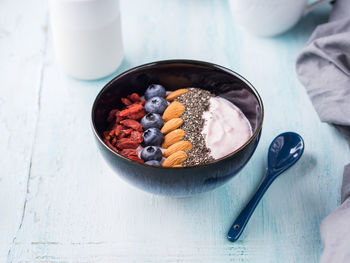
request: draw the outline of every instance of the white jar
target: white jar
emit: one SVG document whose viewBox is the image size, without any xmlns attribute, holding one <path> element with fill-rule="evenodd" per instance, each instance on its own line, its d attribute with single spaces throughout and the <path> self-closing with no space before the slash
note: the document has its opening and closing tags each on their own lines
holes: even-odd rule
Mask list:
<svg viewBox="0 0 350 263">
<path fill-rule="evenodd" d="M 320 0 L 316 1 L 306 0 L 229 0 L 230 8 L 235 20 L 249 31 L 256 35 L 263 36 L 273 36 L 281 33 L 287 30 L 296 24 L 302 16 L 306 14 L 314 8 L 333 0 Z M 311 1 L 313 3 L 308 5 Z"/>
<path fill-rule="evenodd" d="M 123 57 L 123 49 L 121 29 L 119 0 L 50 0 L 50 13 L 54 44 L 56 56 L 64 71 L 76 78 L 88 80 L 102 78 L 114 72 L 119 66 Z"/>
</svg>

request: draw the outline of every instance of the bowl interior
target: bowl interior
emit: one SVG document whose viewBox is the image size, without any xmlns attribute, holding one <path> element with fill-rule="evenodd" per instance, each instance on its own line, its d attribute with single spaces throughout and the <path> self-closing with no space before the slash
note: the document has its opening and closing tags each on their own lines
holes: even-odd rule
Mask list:
<svg viewBox="0 0 350 263">
<path fill-rule="evenodd" d="M 105 86 L 98 95 L 95 101 L 92 111 L 92 124 L 101 140 L 108 124 L 106 120 L 110 110 L 123 107 L 120 99 L 134 92 L 143 95 L 148 85 L 155 83 L 163 85 L 168 90 L 175 90 L 180 88 L 193 87 L 197 87 L 207 90 L 216 95 L 227 99 L 239 107 L 248 119 L 255 134 L 261 125 L 263 116 L 263 108 L 261 100 L 258 94 L 249 82 L 239 75 L 227 69 L 220 66 L 204 62 L 181 60 L 174 60 L 170 61 L 164 61 L 147 64 L 132 69 L 116 77 Z"/>
</svg>

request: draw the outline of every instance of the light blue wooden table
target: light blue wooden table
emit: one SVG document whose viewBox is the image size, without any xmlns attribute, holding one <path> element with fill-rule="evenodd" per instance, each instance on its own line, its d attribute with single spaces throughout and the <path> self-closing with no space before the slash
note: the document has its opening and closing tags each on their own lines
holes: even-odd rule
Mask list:
<svg viewBox="0 0 350 263">
<path fill-rule="evenodd" d="M 116 73 L 99 81 L 86 82 L 73 79 L 63 73 L 55 62 L 46 0 L 23 1 L 5 0 L 0 2 L 0 88 L 0 262 L 267 262 L 318 262 L 322 248 L 319 233 L 319 225 L 322 219 L 338 205 L 343 166 L 349 158 L 349 151 L 343 138 L 334 128 L 320 122 L 304 89 L 297 80 L 294 65 L 296 56 L 315 27 L 328 19 L 329 7 L 318 9 L 287 33 L 272 39 L 255 38 L 234 25 L 226 0 L 122 1 L 122 13 L 125 59 Z M 262 96 L 265 106 L 266 114 L 261 141 L 256 153 L 242 172 L 226 185 L 212 192 L 185 199 L 173 199 L 146 194 L 122 182 L 104 163 L 95 146 L 90 128 L 90 109 L 94 98 L 104 84 L 117 74 L 133 66 L 152 61 L 172 58 L 187 58 L 214 62 L 239 72 L 253 83 Z M 226 234 L 231 224 L 251 195 L 263 176 L 266 159 L 266 149 L 275 135 L 288 130 L 299 132 L 305 139 L 306 151 L 299 163 L 277 180 L 271 187 L 258 207 L 240 240 L 233 244 L 226 241 Z"/>
</svg>

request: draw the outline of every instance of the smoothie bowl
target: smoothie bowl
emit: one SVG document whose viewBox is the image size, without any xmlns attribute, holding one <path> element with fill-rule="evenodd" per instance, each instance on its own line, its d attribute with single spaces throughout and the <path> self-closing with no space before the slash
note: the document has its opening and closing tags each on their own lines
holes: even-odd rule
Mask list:
<svg viewBox="0 0 350 263">
<path fill-rule="evenodd" d="M 118 175 L 131 184 L 150 193 L 173 196 L 186 196 L 211 190 L 224 184 L 242 169 L 255 151 L 260 138 L 263 120 L 263 106 L 260 96 L 251 84 L 238 74 L 218 65 L 193 60 L 169 60 L 151 63 L 128 70 L 111 80 L 97 95 L 92 108 L 92 126 L 99 149 L 109 165 Z"/>
</svg>

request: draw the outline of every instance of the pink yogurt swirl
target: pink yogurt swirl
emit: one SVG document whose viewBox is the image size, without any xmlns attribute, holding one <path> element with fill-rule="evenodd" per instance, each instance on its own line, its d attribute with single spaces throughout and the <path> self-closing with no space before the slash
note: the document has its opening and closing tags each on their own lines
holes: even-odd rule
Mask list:
<svg viewBox="0 0 350 263">
<path fill-rule="evenodd" d="M 252 129 L 248 120 L 239 108 L 224 98 L 218 97 L 212 97 L 210 100 L 209 110 L 203 113 L 204 124 L 202 132 L 206 145 L 211 151 L 210 155 L 215 159 L 221 158 L 233 152 L 239 148 L 245 143 L 247 142 L 252 135 Z"/>
</svg>

